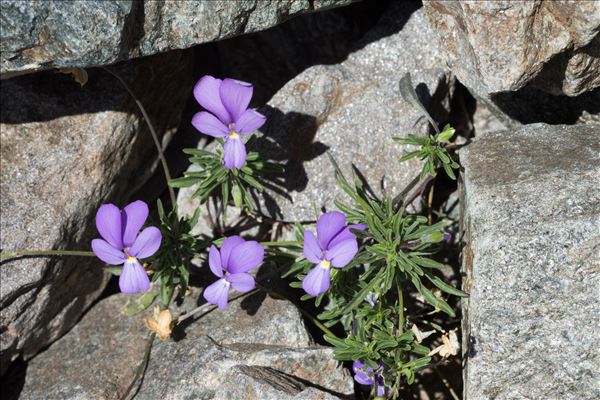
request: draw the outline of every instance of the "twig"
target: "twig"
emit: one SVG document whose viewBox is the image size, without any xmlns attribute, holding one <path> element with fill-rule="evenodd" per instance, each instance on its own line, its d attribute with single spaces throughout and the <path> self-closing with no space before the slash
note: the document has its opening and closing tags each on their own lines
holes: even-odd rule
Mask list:
<svg viewBox="0 0 600 400">
<path fill-rule="evenodd" d="M 159 157 L 162 165 L 167 182 L 167 186 L 172 204 L 176 205 L 176 197 L 173 188 L 169 184 L 171 180 L 171 176 L 161 143 L 148 115 L 143 105 L 123 79 L 118 75 L 106 67 L 101 67 L 117 79 L 127 91 L 134 100 L 142 114 L 145 121 L 149 128 L 152 137 L 158 152 Z"/>
</svg>

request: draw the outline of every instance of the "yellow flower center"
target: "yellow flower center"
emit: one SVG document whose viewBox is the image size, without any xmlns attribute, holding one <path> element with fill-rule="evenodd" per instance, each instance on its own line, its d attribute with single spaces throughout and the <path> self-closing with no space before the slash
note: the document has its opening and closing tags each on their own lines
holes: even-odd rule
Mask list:
<svg viewBox="0 0 600 400">
<path fill-rule="evenodd" d="M 131 256 L 128 256 L 127 261 L 128 262 L 132 263 L 133 262 L 137 259 L 136 258 Z"/>
<path fill-rule="evenodd" d="M 234 131 L 232 129 L 229 133 L 229 136 L 231 139 L 235 139 L 239 138 L 239 135 Z"/>
<path fill-rule="evenodd" d="M 329 268 L 330 266 L 330 262 L 324 259 L 323 259 L 320 264 L 321 267 L 325 269 Z"/>
</svg>

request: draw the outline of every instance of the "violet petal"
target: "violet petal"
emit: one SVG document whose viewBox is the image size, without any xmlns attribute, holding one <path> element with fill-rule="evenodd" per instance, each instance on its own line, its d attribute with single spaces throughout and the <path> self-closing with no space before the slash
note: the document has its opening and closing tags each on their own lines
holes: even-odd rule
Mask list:
<svg viewBox="0 0 600 400">
<path fill-rule="evenodd" d="M 123 249 L 122 232 L 122 221 L 121 212 L 118 207 L 113 204 L 104 204 L 99 209 L 96 215 L 96 226 L 102 238 L 115 248 L 119 249 Z"/>
<path fill-rule="evenodd" d="M 195 114 L 192 119 L 192 125 L 199 131 L 204 134 L 214 137 L 224 137 L 228 135 L 229 131 L 228 127 L 224 124 L 216 117 L 213 114 L 203 111 Z"/>
<path fill-rule="evenodd" d="M 227 268 L 230 273 L 234 274 L 247 272 L 259 266 L 264 257 L 264 247 L 255 241 L 248 241 L 238 245 L 232 250 L 228 261 Z"/>
<path fill-rule="evenodd" d="M 303 249 L 304 247 L 303 253 L 306 259 L 313 263 L 317 264 L 321 262 L 322 258 L 322 251 L 314 234 L 312 231 L 304 231 L 304 244 Z"/>
<path fill-rule="evenodd" d="M 142 258 L 146 258 L 152 256 L 160 247 L 162 235 L 159 229 L 155 227 L 148 227 L 141 232 L 130 249 L 129 254 L 134 257 Z"/>
<path fill-rule="evenodd" d="M 241 293 L 245 293 L 255 288 L 255 282 L 254 278 L 250 275 L 246 273 L 235 273 L 227 276 L 226 278 L 231 284 L 234 289 Z"/>
<path fill-rule="evenodd" d="M 146 272 L 137 259 L 133 259 L 132 261 L 125 261 L 119 280 L 119 287 L 122 292 L 128 294 L 133 294 L 139 292 L 145 292 L 149 290 L 150 286 L 150 280 Z"/>
<path fill-rule="evenodd" d="M 319 265 L 310 271 L 307 275 L 303 280 L 302 285 L 303 289 L 309 294 L 313 296 L 317 296 L 325 292 L 329 289 L 330 285 L 330 267 L 325 268 Z"/>
<path fill-rule="evenodd" d="M 127 257 L 123 252 L 115 248 L 103 239 L 93 239 L 92 242 L 92 249 L 95 255 L 101 260 L 110 265 L 120 265 L 124 263 Z"/>
<path fill-rule="evenodd" d="M 227 307 L 228 295 L 230 283 L 223 278 L 222 278 L 205 288 L 203 295 L 207 302 L 211 304 L 217 305 L 219 309 L 226 309 Z"/>
<path fill-rule="evenodd" d="M 241 115 L 248 108 L 253 92 L 253 86 L 249 83 L 228 78 L 223 80 L 220 86 L 220 99 L 231 117 L 233 122 L 237 122 Z"/>
<path fill-rule="evenodd" d="M 266 121 L 266 117 L 263 115 L 252 109 L 248 109 L 242 113 L 240 117 L 235 121 L 234 131 L 242 135 L 248 134 L 253 132 L 260 128 Z"/>
<path fill-rule="evenodd" d="M 238 138 L 228 138 L 224 145 L 224 164 L 226 168 L 231 169 L 235 168 L 240 169 L 244 165 L 246 158 L 246 151 L 244 143 Z"/>
<path fill-rule="evenodd" d="M 343 241 L 351 239 L 355 239 L 357 237 L 350 231 L 349 227 L 345 227 L 345 228 L 341 230 L 338 234 L 333 237 L 329 243 L 328 246 L 329 249 L 333 247 L 339 243 Z"/>
<path fill-rule="evenodd" d="M 342 268 L 347 265 L 358 252 L 358 247 L 356 239 L 352 238 L 341 242 L 330 248 L 326 254 L 327 259 L 334 267 L 338 268 Z"/>
<path fill-rule="evenodd" d="M 353 371 L 355 374 L 354 379 L 359 383 L 365 385 L 372 385 L 376 382 L 373 376 L 373 370 L 369 367 L 365 368 L 365 363 L 358 361 L 353 362 Z"/>
<path fill-rule="evenodd" d="M 333 211 L 322 214 L 317 222 L 317 237 L 320 247 L 324 250 L 328 249 L 329 242 L 345 227 L 346 218 L 343 213 L 337 211 Z"/>
<path fill-rule="evenodd" d="M 131 203 L 125 207 L 122 213 L 123 241 L 123 247 L 131 247 L 135 241 L 137 235 L 148 217 L 149 209 L 147 204 L 140 200 L 138 200 Z"/>
<path fill-rule="evenodd" d="M 194 96 L 200 105 L 215 115 L 226 125 L 233 121 L 230 115 L 227 111 L 221 100 L 220 92 L 220 88 L 222 84 L 221 80 L 208 75 L 206 75 L 199 80 L 195 86 L 193 92 Z"/>
<path fill-rule="evenodd" d="M 208 258 L 209 266 L 214 275 L 218 277 L 223 277 L 223 270 L 221 260 L 221 256 L 217 248 L 213 244 L 209 251 L 209 256 Z"/>
<path fill-rule="evenodd" d="M 225 239 L 222 244 L 220 249 L 221 261 L 221 265 L 223 269 L 228 270 L 229 265 L 229 261 L 230 255 L 233 249 L 240 244 L 245 242 L 245 240 L 239 236 L 230 236 Z"/>
</svg>

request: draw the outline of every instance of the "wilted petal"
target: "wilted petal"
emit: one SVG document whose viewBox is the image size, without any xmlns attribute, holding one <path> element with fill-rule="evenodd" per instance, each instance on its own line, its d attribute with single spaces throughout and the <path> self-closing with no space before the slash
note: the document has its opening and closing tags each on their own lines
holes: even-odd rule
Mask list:
<svg viewBox="0 0 600 400">
<path fill-rule="evenodd" d="M 115 248 L 119 249 L 123 249 L 122 234 L 122 221 L 121 212 L 118 207 L 112 204 L 104 204 L 99 209 L 96 215 L 96 225 L 99 232 L 103 239 L 104 239 Z"/>
<path fill-rule="evenodd" d="M 233 249 L 238 245 L 245 242 L 245 240 L 239 236 L 231 236 L 226 238 L 223 242 L 221 246 L 220 252 L 221 256 L 221 262 L 222 268 L 228 270 L 230 256 Z"/>
<path fill-rule="evenodd" d="M 233 122 L 237 122 L 240 117 L 248 107 L 253 93 L 253 86 L 249 83 L 232 79 L 224 79 L 220 86 L 220 97 L 223 104 L 231 117 Z"/>
<path fill-rule="evenodd" d="M 162 235 L 159 229 L 155 227 L 148 227 L 142 231 L 135 241 L 132 247 L 130 248 L 129 253 L 132 257 L 145 258 L 152 256 L 160 247 Z"/>
<path fill-rule="evenodd" d="M 230 282 L 234 289 L 241 293 L 245 293 L 255 288 L 255 282 L 254 278 L 250 275 L 246 273 L 237 273 L 231 274 L 225 278 Z"/>
<path fill-rule="evenodd" d="M 231 116 L 227 111 L 221 100 L 220 89 L 222 81 L 211 76 L 207 75 L 202 77 L 195 86 L 193 92 L 195 97 L 199 104 L 207 110 L 214 114 L 226 125 L 232 122 Z"/>
<path fill-rule="evenodd" d="M 132 261 L 125 261 L 122 272 L 119 279 L 119 287 L 122 292 L 128 294 L 133 294 L 139 292 L 145 292 L 149 290 L 150 286 L 150 281 L 146 272 L 137 259 L 133 259 Z"/>
<path fill-rule="evenodd" d="M 228 271 L 233 274 L 247 272 L 259 266 L 259 264 L 263 261 L 264 255 L 264 247 L 255 241 L 248 241 L 238 245 L 232 250 L 228 261 L 227 268 Z"/>
<path fill-rule="evenodd" d="M 228 295 L 230 283 L 224 279 L 220 279 L 207 287 L 206 288 L 203 293 L 203 297 L 211 304 L 217 305 L 219 309 L 226 309 L 227 307 Z"/>
<path fill-rule="evenodd" d="M 323 213 L 317 222 L 317 237 L 320 247 L 325 250 L 327 249 L 330 242 L 345 226 L 346 219 L 343 213 L 336 211 Z"/>
<path fill-rule="evenodd" d="M 123 239 L 123 243 L 124 247 L 130 247 L 135 241 L 137 235 L 147 218 L 149 211 L 148 206 L 145 202 L 138 200 L 127 205 L 124 209 L 122 213 Z"/>
<path fill-rule="evenodd" d="M 239 119 L 236 120 L 235 125 L 235 131 L 240 134 L 248 134 L 253 132 L 260 128 L 266 121 L 266 117 L 263 115 L 252 109 L 248 109 L 243 112 Z"/>
<path fill-rule="evenodd" d="M 342 268 L 347 265 L 358 252 L 358 247 L 356 239 L 352 238 L 341 242 L 330 248 L 326 254 L 327 259 L 334 267 L 338 268 Z"/>
<path fill-rule="evenodd" d="M 317 240 L 312 231 L 304 231 L 304 249 L 303 253 L 306 259 L 316 264 L 320 263 L 322 259 L 322 252 L 317 241 Z"/>
<path fill-rule="evenodd" d="M 231 169 L 235 168 L 240 169 L 244 165 L 246 158 L 246 149 L 244 143 L 238 138 L 228 138 L 224 145 L 224 157 L 223 161 L 226 168 Z"/>
<path fill-rule="evenodd" d="M 309 294 L 313 296 L 317 296 L 325 292 L 329 289 L 330 285 L 330 268 L 319 265 L 310 271 L 307 275 L 303 280 L 302 285 L 303 289 Z"/>
<path fill-rule="evenodd" d="M 192 125 L 199 131 L 207 135 L 214 137 L 224 137 L 229 134 L 229 130 L 226 125 L 221 122 L 218 118 L 207 112 L 203 111 L 195 114 L 192 119 Z"/>
<path fill-rule="evenodd" d="M 92 242 L 92 249 L 95 255 L 101 260 L 110 265 L 119 265 L 124 263 L 127 257 L 123 252 L 113 247 L 109 243 L 104 240 L 100 239 L 93 239 Z"/>
<path fill-rule="evenodd" d="M 209 251 L 209 256 L 208 260 L 209 262 L 209 266 L 214 275 L 218 277 L 223 277 L 223 270 L 221 260 L 221 256 L 217 248 L 213 244 Z"/>
</svg>

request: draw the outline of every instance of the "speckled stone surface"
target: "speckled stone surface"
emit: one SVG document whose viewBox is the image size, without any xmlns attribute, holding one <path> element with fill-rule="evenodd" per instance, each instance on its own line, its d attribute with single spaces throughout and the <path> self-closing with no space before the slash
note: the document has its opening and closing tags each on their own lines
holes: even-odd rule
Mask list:
<svg viewBox="0 0 600 400">
<path fill-rule="evenodd" d="M 464 383 L 466 400 L 503 399 L 557 399 L 590 400 L 600 398 L 600 316 L 598 300 L 600 296 L 600 131 L 600 125 L 558 126 L 533 124 L 514 131 L 507 130 L 487 134 L 459 152 L 464 171 L 462 203 L 465 234 L 464 263 L 464 289 L 471 294 L 464 302 L 463 332 L 465 355 Z"/>
<path fill-rule="evenodd" d="M 221 384 L 217 387 L 214 400 L 228 400 L 235 399 L 258 400 L 339 400 L 340 397 L 314 387 L 307 387 L 306 383 L 294 377 L 269 367 L 251 366 L 236 366 L 229 369 L 227 373 L 224 377 Z"/>
<path fill-rule="evenodd" d="M 460 0 L 456 1 L 425 0 L 424 7 L 441 44 L 440 48 L 450 67 L 460 81 L 480 96 L 485 97 L 503 92 L 515 91 L 529 84 L 555 95 L 576 96 L 600 86 L 600 60 L 598 56 L 600 48 L 600 1 L 491 0 L 487 1 Z"/>
<path fill-rule="evenodd" d="M 107 201 L 121 204 L 152 174 L 157 163 L 156 150 L 145 124 L 131 98 L 114 77 L 102 70 L 91 69 L 88 84 L 82 87 L 67 75 L 45 72 L 1 81 L 1 145 L 0 191 L 1 197 L 0 246 L 4 251 L 61 249 L 90 250 L 90 240 L 97 235 L 94 218 L 98 206 Z M 103 263 L 91 257 L 33 258 L 10 261 L 0 265 L 0 369 L 5 370 L 13 358 L 21 354 L 27 359 L 71 328 L 91 303 L 103 290 L 108 279 L 102 270 Z M 192 58 L 189 52 L 178 51 L 135 61 L 115 69 L 129 84 L 146 107 L 158 132 L 165 134 L 165 144 L 179 124 L 182 109 L 189 94 Z"/>
<path fill-rule="evenodd" d="M 238 366 L 259 366 L 279 377 L 286 377 L 300 393 L 313 386 L 329 391 L 346 394 L 352 393 L 352 378 L 333 361 L 331 349 L 313 346 L 297 309 L 289 302 L 254 294 L 242 299 L 231 301 L 226 311 L 217 310 L 187 319 L 181 326 L 174 329 L 172 339 L 155 342 L 145 378 L 137 398 L 142 399 L 213 399 L 231 368 Z M 20 399 L 86 399 L 115 400 L 121 398 L 134 377 L 136 369 L 142 359 L 148 333 L 141 319 L 151 311 L 131 317 L 124 316 L 121 312 L 129 297 L 119 294 L 106 298 L 92 308 L 75 328 L 29 362 Z M 257 391 L 259 399 L 263 390 L 269 395 L 272 381 L 266 377 L 259 379 L 257 374 L 250 374 L 252 379 L 234 381 L 240 386 L 235 390 Z M 201 290 L 195 288 L 183 303 L 170 307 L 174 315 L 184 314 L 202 304 Z"/>
<path fill-rule="evenodd" d="M 131 58 L 191 47 L 197 44 L 218 40 L 246 33 L 262 30 L 278 24 L 295 15 L 349 4 L 352 0 L 262 0 L 138 1 L 116 0 L 90 1 L 71 1 L 3 0 L 0 4 L 0 21 L 2 26 L 0 52 L 1 56 L 0 73 L 4 74 L 73 66 L 82 67 L 104 65 Z"/>
</svg>

